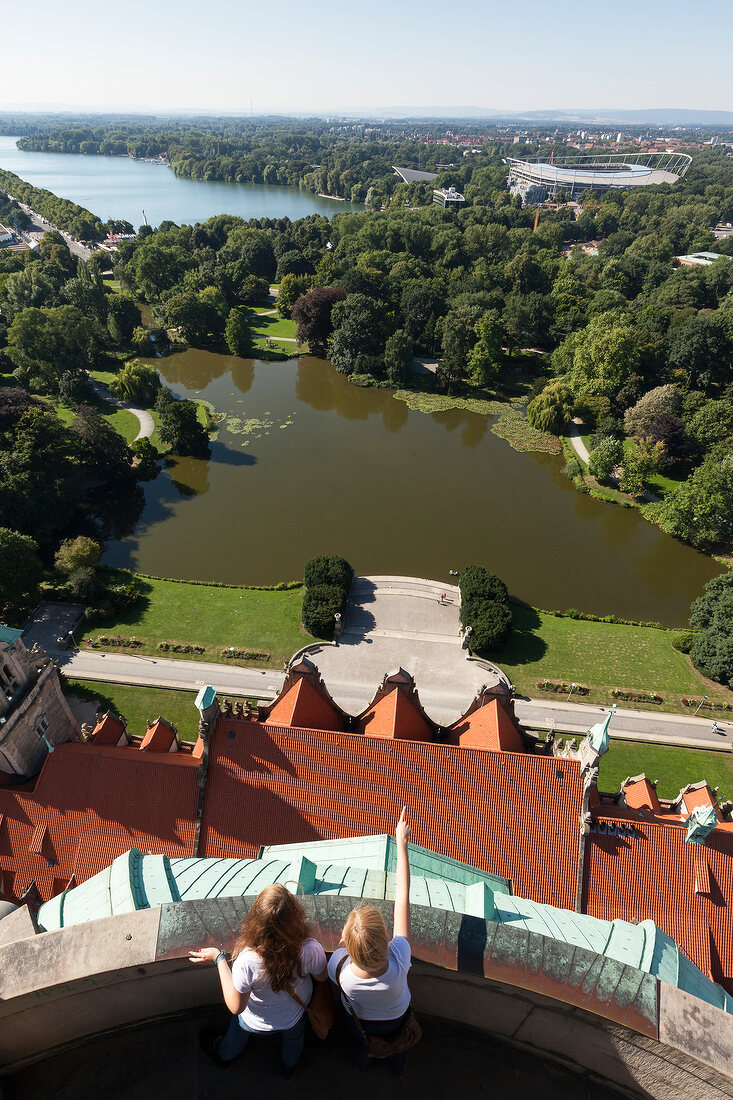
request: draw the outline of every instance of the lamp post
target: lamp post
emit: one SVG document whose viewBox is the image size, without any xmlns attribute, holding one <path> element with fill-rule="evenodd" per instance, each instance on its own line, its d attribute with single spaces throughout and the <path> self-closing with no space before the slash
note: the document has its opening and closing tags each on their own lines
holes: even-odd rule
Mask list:
<svg viewBox="0 0 733 1100">
<path fill-rule="evenodd" d="M 707 695 L 703 695 L 703 696 L 695 711 L 693 716 L 697 715 L 697 714 L 703 705 L 704 702 L 708 699 Z"/>
<path fill-rule="evenodd" d="M 572 694 L 573 690 L 578 686 L 575 682 L 572 682 L 570 691 L 568 694 L 568 700 Z"/>
</svg>

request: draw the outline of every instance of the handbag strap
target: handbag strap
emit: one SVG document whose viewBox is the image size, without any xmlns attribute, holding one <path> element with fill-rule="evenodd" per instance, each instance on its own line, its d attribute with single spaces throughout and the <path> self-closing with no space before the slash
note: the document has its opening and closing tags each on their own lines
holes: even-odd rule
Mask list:
<svg viewBox="0 0 733 1100">
<path fill-rule="evenodd" d="M 286 991 L 291 997 L 294 1000 L 307 1012 L 309 1006 L 305 1004 L 302 1000 L 293 989 L 287 987 Z"/>
<path fill-rule="evenodd" d="M 353 1004 L 341 984 L 340 979 L 341 970 L 349 957 L 345 954 L 338 963 L 335 976 L 338 987 L 348 1006 L 351 1015 L 357 1025 L 362 1036 L 366 1040 L 366 1034 L 361 1021 L 355 1012 Z"/>
</svg>

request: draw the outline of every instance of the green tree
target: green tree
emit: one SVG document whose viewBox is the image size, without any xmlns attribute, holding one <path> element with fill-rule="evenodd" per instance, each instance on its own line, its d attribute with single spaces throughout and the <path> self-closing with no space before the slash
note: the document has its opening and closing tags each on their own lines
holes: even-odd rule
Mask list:
<svg viewBox="0 0 733 1100">
<path fill-rule="evenodd" d="M 555 434 L 562 434 L 566 429 L 573 415 L 573 396 L 567 385 L 558 381 L 546 386 L 537 397 L 531 400 L 527 407 L 527 417 L 531 425 L 537 429 Z"/>
<path fill-rule="evenodd" d="M 252 349 L 252 331 L 250 323 L 248 310 L 241 308 L 234 308 L 229 313 L 225 327 L 225 341 L 231 354 L 242 357 L 248 356 Z"/>
<path fill-rule="evenodd" d="M 625 381 L 638 370 L 640 359 L 638 335 L 630 324 L 620 321 L 608 314 L 592 318 L 585 330 L 567 339 L 572 342 L 567 374 L 569 386 L 576 395 L 591 394 L 604 396 L 613 399 Z"/>
<path fill-rule="evenodd" d="M 644 438 L 634 447 L 626 452 L 623 459 L 622 472 L 619 484 L 620 489 L 636 498 L 642 497 L 645 491 L 647 481 L 650 475 L 658 470 L 664 461 L 664 446 L 660 443 L 653 443 L 648 439 Z"/>
<path fill-rule="evenodd" d="M 685 482 L 667 494 L 660 508 L 660 525 L 670 533 L 700 549 L 711 550 L 719 548 L 729 551 L 733 546 L 733 453 L 721 457 L 709 456 L 696 468 Z"/>
<path fill-rule="evenodd" d="M 588 467 L 590 474 L 599 481 L 603 482 L 608 481 L 615 467 L 621 463 L 623 455 L 622 443 L 617 439 L 610 437 L 605 437 L 600 440 L 590 453 Z"/>
<path fill-rule="evenodd" d="M 399 329 L 388 338 L 386 342 L 384 356 L 384 365 L 388 381 L 394 386 L 399 387 L 408 382 L 411 376 L 414 351 L 413 342 L 404 330 Z"/>
<path fill-rule="evenodd" d="M 307 275 L 288 273 L 280 281 L 276 303 L 277 310 L 283 318 L 290 319 L 294 305 L 301 297 L 307 293 L 311 285 L 311 277 Z"/>
<path fill-rule="evenodd" d="M 114 396 L 129 402 L 139 402 L 148 406 L 154 402 L 161 384 L 158 372 L 154 367 L 142 363 L 138 360 L 131 360 L 123 366 L 109 384 L 110 391 Z"/>
<path fill-rule="evenodd" d="M 15 366 L 18 378 L 31 389 L 58 392 L 59 380 L 63 374 L 85 368 L 93 362 L 97 352 L 97 345 L 92 321 L 72 305 L 46 309 L 24 309 L 14 317 L 7 331 L 8 356 Z"/>
<path fill-rule="evenodd" d="M 6 527 L 0 527 L 0 606 L 4 614 L 8 613 L 12 614 L 36 600 L 42 572 L 37 545 L 33 538 Z"/>
<path fill-rule="evenodd" d="M 691 659 L 703 674 L 721 683 L 733 686 L 733 573 L 724 573 L 705 584 L 704 594 L 691 604 L 690 627 L 699 633 L 695 635 L 690 651 Z"/>
<path fill-rule="evenodd" d="M 494 315 L 487 313 L 476 323 L 475 330 L 477 341 L 470 353 L 468 359 L 468 371 L 471 376 L 479 385 L 486 386 L 495 381 L 499 374 L 503 363 L 503 355 L 502 344 L 506 335 L 501 321 Z"/>
<path fill-rule="evenodd" d="M 160 417 L 160 436 L 162 441 L 168 445 L 173 453 L 180 455 L 190 455 L 198 457 L 207 457 L 210 451 L 208 436 L 198 419 L 196 403 L 189 400 L 177 400 L 166 388 L 161 388 L 154 406 Z"/>
<path fill-rule="evenodd" d="M 137 327 L 141 325 L 141 313 L 133 298 L 126 294 L 111 294 L 108 300 L 108 317 L 107 324 L 112 340 L 116 343 L 126 344 L 130 342 Z"/>
<path fill-rule="evenodd" d="M 633 407 L 627 409 L 624 415 L 624 427 L 627 434 L 639 438 L 644 436 L 648 433 L 650 424 L 658 417 L 662 415 L 676 415 L 680 406 L 680 396 L 676 386 L 668 384 L 654 388 L 642 396 Z"/>
<path fill-rule="evenodd" d="M 98 542 L 86 536 L 77 536 L 79 537 L 64 540 L 55 555 L 54 564 L 57 571 L 68 577 L 77 570 L 84 569 L 93 569 L 99 562 L 102 552 L 102 547 Z"/>
</svg>

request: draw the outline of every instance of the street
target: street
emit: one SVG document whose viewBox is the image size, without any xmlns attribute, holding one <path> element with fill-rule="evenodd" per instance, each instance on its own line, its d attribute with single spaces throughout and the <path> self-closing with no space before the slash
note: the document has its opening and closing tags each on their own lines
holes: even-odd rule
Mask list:
<svg viewBox="0 0 733 1100">
<path fill-rule="evenodd" d="M 264 700 L 272 700 L 281 688 L 285 672 L 201 662 L 81 650 L 56 654 L 65 676 L 87 680 L 196 691 L 203 685 L 211 683 L 221 695 L 249 696 Z M 721 719 L 723 734 L 712 734 L 712 718 L 662 714 L 618 708 L 610 727 L 611 737 L 703 749 L 730 749 L 733 744 L 733 721 Z M 582 735 L 606 713 L 609 708 L 558 701 L 516 698 L 516 713 L 519 723 L 528 728 Z M 327 686 L 347 712 L 357 713 L 363 709 L 364 687 L 358 682 L 329 682 Z M 429 690 L 429 686 L 418 684 L 421 699 L 428 714 L 451 703 L 464 710 L 472 701 Z"/>
</svg>

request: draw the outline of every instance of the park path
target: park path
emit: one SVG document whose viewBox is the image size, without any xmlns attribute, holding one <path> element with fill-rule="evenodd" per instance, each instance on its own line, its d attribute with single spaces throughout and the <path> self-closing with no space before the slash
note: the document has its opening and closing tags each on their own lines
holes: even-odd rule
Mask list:
<svg viewBox="0 0 733 1100">
<path fill-rule="evenodd" d="M 569 438 L 572 446 L 579 458 L 587 464 L 589 461 L 589 452 L 581 436 L 579 427 L 583 422 L 578 418 L 573 418 L 569 426 Z"/>
<path fill-rule="evenodd" d="M 90 379 L 92 387 L 99 396 L 104 400 L 120 408 L 130 412 L 139 420 L 139 430 L 134 441 L 151 438 L 155 429 L 155 424 L 151 413 L 113 396 L 106 385 Z"/>
</svg>

